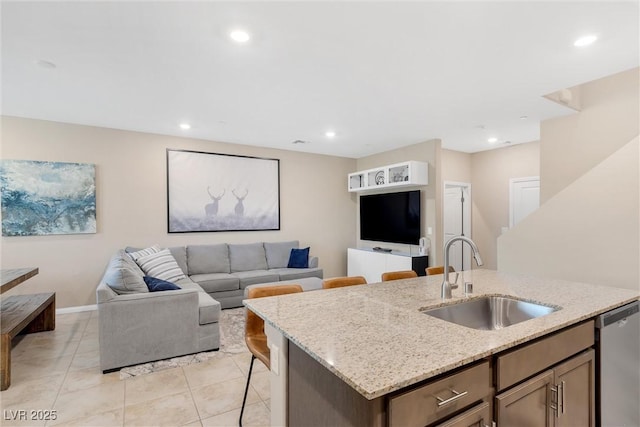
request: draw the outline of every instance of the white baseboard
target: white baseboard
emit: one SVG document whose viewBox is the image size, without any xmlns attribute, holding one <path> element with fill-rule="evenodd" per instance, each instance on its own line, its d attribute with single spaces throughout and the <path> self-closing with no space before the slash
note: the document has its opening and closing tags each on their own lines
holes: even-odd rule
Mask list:
<svg viewBox="0 0 640 427">
<path fill-rule="evenodd" d="M 94 305 L 77 306 L 58 309 L 56 309 L 56 315 L 66 314 L 73 313 L 98 310 L 97 309 L 97 304 L 92 304 Z"/>
</svg>

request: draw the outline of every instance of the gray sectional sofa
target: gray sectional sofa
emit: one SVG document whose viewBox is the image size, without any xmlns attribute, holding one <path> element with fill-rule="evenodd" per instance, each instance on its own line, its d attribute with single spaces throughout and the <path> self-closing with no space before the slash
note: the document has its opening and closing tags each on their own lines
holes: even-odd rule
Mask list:
<svg viewBox="0 0 640 427">
<path fill-rule="evenodd" d="M 96 292 L 99 321 L 100 359 L 101 371 L 106 372 L 126 366 L 188 354 L 218 349 L 220 345 L 219 321 L 221 308 L 241 307 L 245 288 L 252 285 L 314 277 L 322 280 L 323 274 L 316 257 L 308 257 L 308 268 L 288 268 L 289 254 L 299 246 L 297 241 L 271 243 L 195 245 L 168 248 L 170 253 L 185 277 L 174 282 L 182 289 L 150 293 L 143 278 L 146 274 L 126 252 L 135 252 L 134 248 L 118 251 L 111 259 Z"/>
<path fill-rule="evenodd" d="M 190 279 L 201 286 L 204 291 L 221 303 L 223 308 L 241 307 L 245 288 L 250 285 L 311 277 L 323 278 L 323 270 L 318 267 L 318 257 L 310 256 L 308 260 L 308 268 L 287 268 L 291 250 L 299 248 L 299 241 L 288 241 L 286 242 L 263 242 L 247 244 L 231 244 L 191 245 L 184 247 L 175 247 L 169 248 L 181 268 Z"/>
<path fill-rule="evenodd" d="M 122 249 L 112 257 L 103 277 L 96 290 L 99 326 L 100 368 L 104 373 L 123 367 L 188 354 L 218 349 L 220 345 L 220 335 L 219 322 L 221 307 L 220 303 L 211 297 L 198 285 L 187 278 L 177 281 L 180 290 L 161 292 L 149 292 L 143 280 L 144 273 Z"/>
</svg>

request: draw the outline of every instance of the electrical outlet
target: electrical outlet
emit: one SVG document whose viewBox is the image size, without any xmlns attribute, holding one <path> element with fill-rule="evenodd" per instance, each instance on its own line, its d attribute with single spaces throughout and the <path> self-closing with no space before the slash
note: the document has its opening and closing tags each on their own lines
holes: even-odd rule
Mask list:
<svg viewBox="0 0 640 427">
<path fill-rule="evenodd" d="M 271 370 L 274 374 L 279 375 L 279 348 L 275 344 L 271 344 L 270 349 L 270 366 Z"/>
</svg>

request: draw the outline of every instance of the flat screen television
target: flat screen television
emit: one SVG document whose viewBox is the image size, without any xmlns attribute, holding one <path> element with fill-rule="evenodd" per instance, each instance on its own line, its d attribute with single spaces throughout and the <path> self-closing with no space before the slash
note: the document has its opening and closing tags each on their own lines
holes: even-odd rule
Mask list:
<svg viewBox="0 0 640 427">
<path fill-rule="evenodd" d="M 420 223 L 421 213 L 420 190 L 411 191 L 365 195 L 360 196 L 360 238 L 364 240 L 408 244 L 417 244 L 420 237 Z"/>
</svg>

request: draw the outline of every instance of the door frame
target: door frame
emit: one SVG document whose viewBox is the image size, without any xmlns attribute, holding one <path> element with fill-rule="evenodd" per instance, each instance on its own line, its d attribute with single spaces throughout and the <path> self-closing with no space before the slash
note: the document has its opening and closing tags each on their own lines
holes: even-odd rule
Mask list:
<svg viewBox="0 0 640 427">
<path fill-rule="evenodd" d="M 514 207 L 515 193 L 514 195 L 515 188 L 515 184 L 523 182 L 537 181 L 539 187 L 540 181 L 540 176 L 531 176 L 527 177 L 509 178 L 509 228 L 512 228 L 514 225 Z"/>
<path fill-rule="evenodd" d="M 446 197 L 444 195 L 447 189 L 452 188 L 462 188 L 466 189 L 467 197 L 465 198 L 465 202 L 463 206 L 463 223 L 462 227 L 463 231 L 463 235 L 469 238 L 472 238 L 472 223 L 471 219 L 472 203 L 471 205 L 472 197 L 472 188 L 471 183 L 454 181 L 443 181 L 443 205 L 442 209 L 443 215 L 442 229 L 443 243 L 443 248 L 446 243 L 444 236 L 445 236 L 446 226 L 445 228 L 446 218 L 444 214 L 445 210 Z M 463 245 L 463 270 L 471 270 L 470 249 L 467 245 Z M 442 255 L 444 261 L 444 252 Z"/>
</svg>

